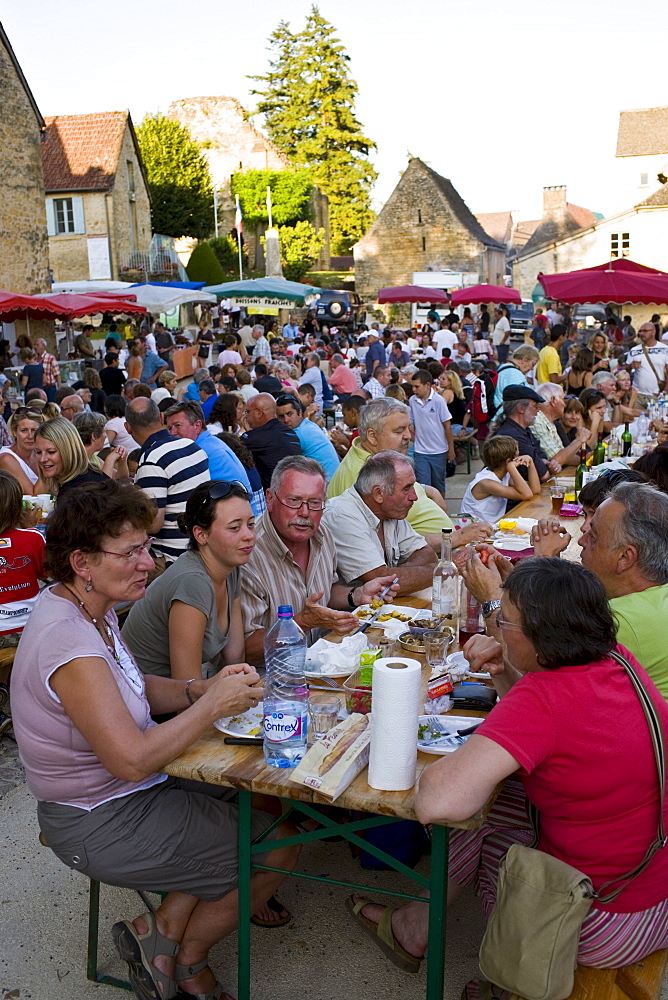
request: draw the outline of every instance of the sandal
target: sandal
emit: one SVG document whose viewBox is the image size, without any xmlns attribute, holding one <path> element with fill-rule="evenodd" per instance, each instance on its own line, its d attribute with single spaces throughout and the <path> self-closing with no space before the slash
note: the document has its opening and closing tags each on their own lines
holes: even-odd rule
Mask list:
<svg viewBox="0 0 668 1000">
<path fill-rule="evenodd" d="M 268 921 L 253 915 L 249 918 L 254 925 L 265 928 L 272 928 L 285 926 L 292 920 L 292 916 L 284 905 L 277 900 L 275 896 L 271 896 L 267 901 L 266 906 L 273 912 L 277 914 L 277 919 Z M 283 917 L 279 916 L 283 912 L 287 914 Z"/>
<path fill-rule="evenodd" d="M 506 990 L 502 989 L 489 981 L 478 978 L 474 978 L 465 985 L 461 995 L 461 1000 L 510 1000 L 511 994 Z"/>
<path fill-rule="evenodd" d="M 408 953 L 396 939 L 391 926 L 392 915 L 399 906 L 387 906 L 377 924 L 365 917 L 361 912 L 364 907 L 373 901 L 362 897 L 355 902 L 354 897 L 350 896 L 346 901 L 346 906 L 351 914 L 361 925 L 387 957 L 399 968 L 406 972 L 417 973 L 424 956 L 419 958 Z"/>
<path fill-rule="evenodd" d="M 112 935 L 119 957 L 128 963 L 130 983 L 135 994 L 140 1000 L 172 1000 L 177 994 L 176 982 L 152 963 L 157 955 L 176 956 L 180 946 L 180 942 L 168 939 L 159 932 L 153 912 L 149 912 L 142 915 L 148 927 L 148 931 L 141 935 L 130 921 L 120 921 L 112 926 Z"/>
<path fill-rule="evenodd" d="M 202 970 L 208 966 L 208 960 L 204 960 L 192 966 L 182 966 L 177 964 L 175 974 L 175 982 L 178 984 L 184 980 L 193 978 L 199 974 Z M 179 997 L 192 997 L 196 1000 L 232 1000 L 229 994 L 226 993 L 220 983 L 216 982 L 213 990 L 205 994 L 203 993 L 188 994 L 181 992 Z"/>
</svg>

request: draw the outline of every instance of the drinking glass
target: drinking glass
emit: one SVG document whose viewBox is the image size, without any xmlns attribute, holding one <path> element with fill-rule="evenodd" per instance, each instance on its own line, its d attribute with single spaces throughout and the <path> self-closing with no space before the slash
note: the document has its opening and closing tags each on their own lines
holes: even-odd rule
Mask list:
<svg viewBox="0 0 668 1000">
<path fill-rule="evenodd" d="M 310 696 L 308 706 L 312 732 L 315 739 L 319 739 L 334 727 L 337 723 L 340 710 L 340 700 L 336 697 L 331 698 L 324 696 L 317 698 Z"/>
<path fill-rule="evenodd" d="M 450 632 L 441 632 L 437 630 L 425 630 L 423 641 L 425 648 L 425 656 L 428 664 L 433 670 L 438 669 L 440 672 L 445 666 L 448 648 L 452 640 L 452 636 Z"/>
</svg>

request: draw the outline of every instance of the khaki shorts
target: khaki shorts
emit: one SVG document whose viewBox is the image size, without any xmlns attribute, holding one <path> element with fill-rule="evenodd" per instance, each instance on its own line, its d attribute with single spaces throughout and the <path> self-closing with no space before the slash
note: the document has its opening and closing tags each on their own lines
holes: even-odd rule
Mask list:
<svg viewBox="0 0 668 1000">
<path fill-rule="evenodd" d="M 49 802 L 38 802 L 38 821 L 47 844 L 64 864 L 106 884 L 158 892 L 179 891 L 206 901 L 216 901 L 236 887 L 238 810 L 235 790 L 193 781 L 168 777 L 163 783 L 114 800 L 89 811 Z M 252 834 L 255 839 L 276 819 L 267 813 L 252 810 Z M 259 855 L 261 864 L 267 855 Z"/>
</svg>

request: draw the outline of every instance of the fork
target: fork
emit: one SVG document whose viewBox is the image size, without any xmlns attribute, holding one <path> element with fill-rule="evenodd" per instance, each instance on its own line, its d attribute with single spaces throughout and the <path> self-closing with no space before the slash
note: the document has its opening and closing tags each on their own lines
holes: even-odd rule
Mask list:
<svg viewBox="0 0 668 1000">
<path fill-rule="evenodd" d="M 431 734 L 434 738 L 447 737 L 463 743 L 462 737 L 455 733 L 450 733 L 447 731 L 443 731 L 439 718 L 431 716 L 426 718 L 426 724 L 428 727 Z"/>
</svg>

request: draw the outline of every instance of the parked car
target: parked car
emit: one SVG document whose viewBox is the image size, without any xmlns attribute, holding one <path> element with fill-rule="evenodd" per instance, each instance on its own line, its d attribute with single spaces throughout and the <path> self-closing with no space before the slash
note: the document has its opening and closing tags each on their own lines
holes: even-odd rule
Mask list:
<svg viewBox="0 0 668 1000">
<path fill-rule="evenodd" d="M 358 322 L 358 314 L 361 304 L 361 299 L 357 293 L 337 290 L 324 290 L 316 302 L 315 307 L 316 316 L 320 324 L 325 323 L 339 327 L 343 326 L 356 329 Z"/>
<path fill-rule="evenodd" d="M 523 334 L 527 330 L 532 330 L 535 310 L 532 300 L 523 300 L 521 305 L 513 304 L 508 305 L 511 328 L 511 332 L 518 332 Z"/>
</svg>

